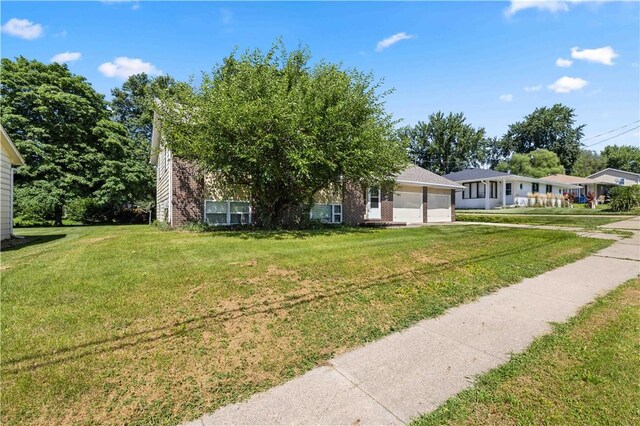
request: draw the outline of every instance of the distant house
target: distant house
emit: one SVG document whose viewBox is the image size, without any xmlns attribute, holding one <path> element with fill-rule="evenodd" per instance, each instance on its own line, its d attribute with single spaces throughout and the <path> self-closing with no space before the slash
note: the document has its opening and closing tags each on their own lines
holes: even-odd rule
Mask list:
<svg viewBox="0 0 640 426">
<path fill-rule="evenodd" d="M 605 196 L 611 188 L 618 186 L 626 186 L 640 184 L 640 174 L 609 168 L 603 170 L 586 177 L 579 177 L 559 174 L 547 176 L 543 179 L 561 183 L 570 184 L 579 186 L 579 189 L 569 190 L 573 195 L 583 197 L 588 193 L 592 193 L 601 198 Z"/>
<path fill-rule="evenodd" d="M 364 189 L 361 185 L 345 183 L 339 188 L 319 191 L 315 197 L 315 203 L 310 212 L 310 218 L 327 223 L 354 225 L 368 224 L 399 225 L 433 222 L 450 222 L 455 220 L 455 192 L 462 190 L 463 186 L 415 165 L 409 165 L 404 171 L 395 177 L 395 187 L 387 190 L 378 186 Z M 162 142 L 160 121 L 156 118 L 154 124 L 150 162 L 157 167 L 157 220 L 176 227 L 191 222 L 202 222 L 212 225 L 231 225 L 251 223 L 253 219 L 253 210 L 247 192 L 239 189 L 231 196 L 221 195 L 214 175 L 203 175 L 194 164 L 173 155 Z"/>
<path fill-rule="evenodd" d="M 627 186 L 640 184 L 640 174 L 611 168 L 606 168 L 587 177 L 603 184 L 608 184 L 620 186 Z"/>
<path fill-rule="evenodd" d="M 594 179 L 560 174 L 554 174 L 546 177 L 543 179 L 559 183 L 576 185 L 578 188 L 566 190 L 576 197 L 586 197 L 587 193 L 592 193 L 600 195 L 605 194 L 613 185 L 600 182 Z"/>
<path fill-rule="evenodd" d="M 0 159 L 0 239 L 3 240 L 11 237 L 13 230 L 13 167 L 23 165 L 24 160 L 18 151 L 3 127 L 0 124 L 0 140 L 1 144 Z"/>
<path fill-rule="evenodd" d="M 474 168 L 448 174 L 443 177 L 463 185 L 465 189 L 461 192 L 456 193 L 455 204 L 458 209 L 491 209 L 499 207 L 518 206 L 528 206 L 528 194 L 536 193 L 560 195 L 572 189 L 580 189 L 578 185 L 550 181 L 545 178 L 540 179 L 516 175 L 487 169 Z"/>
</svg>

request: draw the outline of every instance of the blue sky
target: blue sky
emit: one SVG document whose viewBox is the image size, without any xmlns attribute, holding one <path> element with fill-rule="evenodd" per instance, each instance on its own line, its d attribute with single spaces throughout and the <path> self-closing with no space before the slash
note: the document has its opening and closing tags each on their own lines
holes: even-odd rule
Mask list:
<svg viewBox="0 0 640 426">
<path fill-rule="evenodd" d="M 49 63 L 58 54 L 57 61 L 66 61 L 71 71 L 86 76 L 96 89 L 106 95 L 133 71 L 162 72 L 181 80 L 210 69 L 234 48 L 268 48 L 279 35 L 290 48 L 300 43 L 307 45 L 316 59 L 321 58 L 371 72 L 396 91 L 387 98 L 387 109 L 406 124 L 414 124 L 436 111 L 464 112 L 471 124 L 484 127 L 490 136 L 501 136 L 511 124 L 539 107 L 560 102 L 576 109 L 579 123 L 587 124 L 584 135 L 589 138 L 640 120 L 640 2 L 581 2 L 572 0 L 536 2 L 372 2 L 282 3 L 105 1 L 101 2 L 1 2 L 1 57 L 23 56 Z M 640 132 L 636 129 L 592 148 L 598 150 L 610 143 L 640 145 Z M 606 135 L 612 136 L 635 127 L 637 123 Z M 585 141 L 588 146 L 605 138 L 601 137 Z"/>
</svg>

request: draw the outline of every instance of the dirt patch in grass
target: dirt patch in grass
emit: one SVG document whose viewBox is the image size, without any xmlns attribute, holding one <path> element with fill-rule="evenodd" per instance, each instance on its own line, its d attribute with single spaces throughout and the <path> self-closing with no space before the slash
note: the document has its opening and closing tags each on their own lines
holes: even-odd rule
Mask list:
<svg viewBox="0 0 640 426">
<path fill-rule="evenodd" d="M 441 265 L 448 264 L 450 261 L 446 259 L 444 255 L 435 253 L 431 254 L 422 252 L 416 253 L 411 253 L 412 258 L 419 262 L 424 263 L 430 265 Z"/>
</svg>

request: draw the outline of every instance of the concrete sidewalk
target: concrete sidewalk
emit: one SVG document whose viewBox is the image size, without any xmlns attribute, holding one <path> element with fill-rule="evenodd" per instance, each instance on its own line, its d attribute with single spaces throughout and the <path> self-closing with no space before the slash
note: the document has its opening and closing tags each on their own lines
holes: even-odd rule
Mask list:
<svg viewBox="0 0 640 426">
<path fill-rule="evenodd" d="M 523 351 L 536 337 L 551 331 L 550 322 L 563 322 L 575 315 L 581 307 L 640 273 L 640 234 L 636 232 L 633 238 L 619 240 L 609 247 L 584 259 L 495 292 L 474 302 L 451 309 L 438 318 L 425 320 L 403 331 L 334 358 L 327 366 L 319 367 L 296 379 L 252 397 L 248 401 L 224 407 L 189 424 L 197 425 L 230 424 L 403 424 L 420 414 L 432 411 L 449 398 L 472 384 L 474 377 L 507 361 L 511 353 Z"/>
</svg>

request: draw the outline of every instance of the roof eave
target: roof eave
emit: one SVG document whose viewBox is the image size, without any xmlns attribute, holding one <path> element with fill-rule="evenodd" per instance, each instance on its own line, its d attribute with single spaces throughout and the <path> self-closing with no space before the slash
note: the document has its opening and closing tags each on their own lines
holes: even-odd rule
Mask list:
<svg viewBox="0 0 640 426">
<path fill-rule="evenodd" d="M 460 185 L 452 184 L 454 185 L 448 184 L 431 183 L 425 182 L 405 180 L 396 180 L 397 183 L 405 184 L 409 184 L 430 187 L 435 187 L 453 189 L 458 189 L 462 190 L 465 189 L 464 186 Z"/>
<path fill-rule="evenodd" d="M 17 166 L 24 165 L 25 163 L 24 159 L 5 130 L 3 126 L 0 125 L 0 129 L 3 137 L 9 147 L 9 155 L 8 155 L 11 160 L 11 164 Z"/>
</svg>

